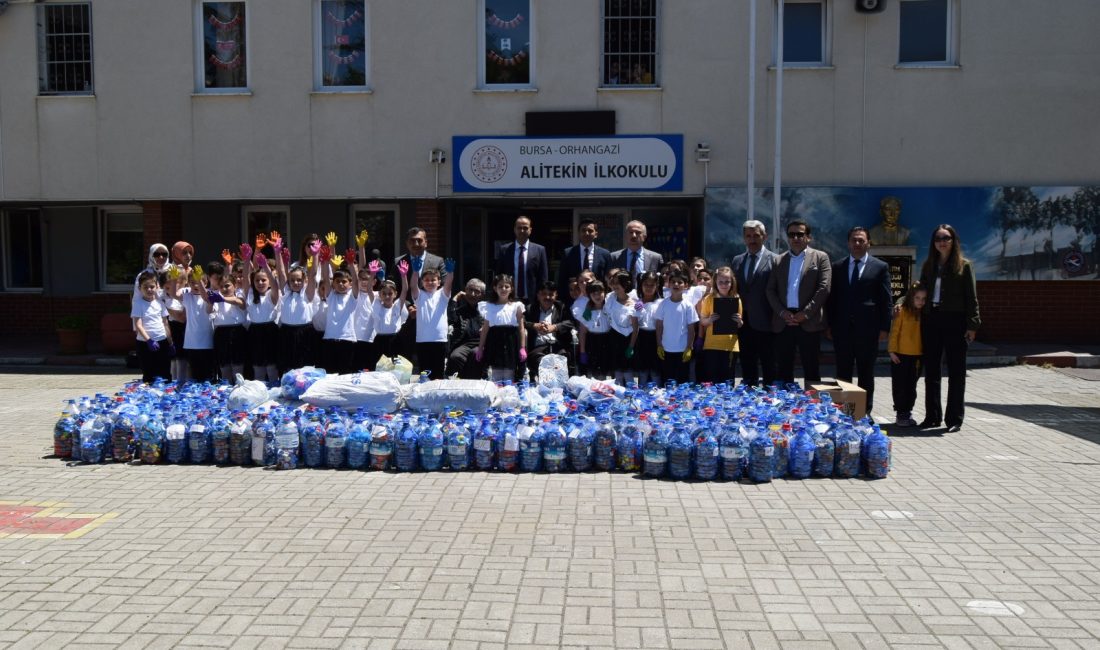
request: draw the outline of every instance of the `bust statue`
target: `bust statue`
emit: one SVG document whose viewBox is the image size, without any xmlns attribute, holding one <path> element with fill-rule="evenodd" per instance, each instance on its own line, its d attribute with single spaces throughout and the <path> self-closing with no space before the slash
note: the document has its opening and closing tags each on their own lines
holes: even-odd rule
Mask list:
<svg viewBox="0 0 1100 650">
<path fill-rule="evenodd" d="M 901 201 L 895 196 L 886 196 L 880 202 L 880 215 L 883 221 L 870 229 L 869 234 L 872 245 L 900 246 L 906 244 L 910 234 L 910 230 L 900 225 Z"/>
</svg>

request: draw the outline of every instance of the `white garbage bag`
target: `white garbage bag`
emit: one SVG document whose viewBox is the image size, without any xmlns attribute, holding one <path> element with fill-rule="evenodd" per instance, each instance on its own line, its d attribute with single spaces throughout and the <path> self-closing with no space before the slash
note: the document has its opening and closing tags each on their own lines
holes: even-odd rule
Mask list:
<svg viewBox="0 0 1100 650">
<path fill-rule="evenodd" d="M 396 377 L 391 372 L 360 372 L 346 375 L 330 375 L 318 380 L 311 385 L 301 397 L 302 401 L 315 406 L 324 407 L 334 406 L 347 409 L 362 408 L 370 410 L 376 409 L 386 412 L 395 412 L 401 405 L 401 387 Z"/>
</svg>

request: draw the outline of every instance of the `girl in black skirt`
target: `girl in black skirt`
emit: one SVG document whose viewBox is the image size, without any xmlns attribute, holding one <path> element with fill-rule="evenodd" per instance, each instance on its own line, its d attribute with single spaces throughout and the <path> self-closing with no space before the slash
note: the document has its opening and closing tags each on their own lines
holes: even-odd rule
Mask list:
<svg viewBox="0 0 1100 650">
<path fill-rule="evenodd" d="M 579 364 L 586 376 L 598 379 L 607 379 L 613 376 L 612 355 L 609 331 L 611 326 L 605 303 L 606 287 L 602 282 L 595 281 L 587 285 L 586 291 L 588 300 L 580 310 L 575 313 L 579 329 Z"/>
<path fill-rule="evenodd" d="M 479 361 L 484 361 L 489 368 L 490 380 L 497 382 L 515 380 L 517 366 L 526 361 L 526 333 L 524 325 L 525 309 L 523 303 L 516 300 L 513 291 L 513 281 L 511 275 L 497 275 L 494 280 L 490 301 L 483 301 L 478 304 L 478 310 L 483 319 L 481 328 L 479 345 L 475 352 L 475 358 Z"/>
<path fill-rule="evenodd" d="M 633 382 L 633 359 L 638 331 L 638 322 L 634 307 L 634 302 L 628 294 L 634 289 L 631 275 L 625 271 L 621 270 L 612 277 L 610 282 L 613 293 L 606 299 L 606 308 L 611 326 L 608 337 L 611 344 L 611 364 L 616 382 L 625 387 Z"/>
<path fill-rule="evenodd" d="M 265 255 L 257 250 L 252 260 L 245 254 L 253 252 L 243 244 L 241 252 L 244 263 L 244 273 L 249 279 L 249 287 L 245 298 L 249 324 L 247 335 L 250 362 L 253 368 L 254 378 L 259 381 L 279 382 L 280 376 L 277 366 L 278 338 L 278 327 L 276 323 L 276 313 L 280 295 L 278 284 L 274 282 L 269 263 Z"/>
<path fill-rule="evenodd" d="M 633 367 L 638 383 L 643 386 L 650 382 L 660 383 L 661 379 L 659 370 L 661 362 L 657 355 L 656 322 L 653 316 L 661 302 L 661 278 L 657 273 L 650 271 L 640 276 L 639 282 L 638 297 L 634 304 L 639 327 L 637 340 L 634 348 Z"/>
<path fill-rule="evenodd" d="M 316 274 L 297 264 L 287 269 L 290 257 L 289 250 L 279 247 L 276 251 L 276 269 L 281 290 L 278 306 L 279 317 L 277 355 L 278 373 L 284 373 L 289 370 L 312 365 L 317 353 L 314 347 L 315 332 L 312 322 L 318 307 Z"/>
</svg>

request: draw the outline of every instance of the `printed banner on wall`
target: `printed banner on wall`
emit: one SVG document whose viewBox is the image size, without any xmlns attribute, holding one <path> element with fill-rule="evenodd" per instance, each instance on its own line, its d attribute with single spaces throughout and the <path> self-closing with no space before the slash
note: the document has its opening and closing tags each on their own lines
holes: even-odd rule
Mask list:
<svg viewBox="0 0 1100 650">
<path fill-rule="evenodd" d="M 959 232 L 964 255 L 972 261 L 979 280 L 1002 280 L 1094 279 L 1099 278 L 1097 236 L 1100 231 L 1100 187 L 802 187 L 782 188 L 781 224 L 800 218 L 812 225 L 814 247 L 826 251 L 834 260 L 847 255 L 847 231 L 856 224 L 869 228 L 873 245 L 888 245 L 917 247 L 917 270 L 928 254 L 934 228 L 941 223 L 951 224 Z M 705 199 L 704 254 L 710 263 L 726 263 L 743 250 L 742 225 L 747 218 L 747 193 L 744 187 L 707 187 Z M 772 239 L 773 191 L 757 189 L 754 216 L 765 224 Z"/>
<path fill-rule="evenodd" d="M 454 136 L 453 141 L 455 156 L 453 178 L 454 192 L 513 192 L 536 191 L 575 192 L 611 191 L 681 191 L 683 187 L 682 159 L 683 135 L 629 135 L 624 136 L 562 138 Z"/>
</svg>

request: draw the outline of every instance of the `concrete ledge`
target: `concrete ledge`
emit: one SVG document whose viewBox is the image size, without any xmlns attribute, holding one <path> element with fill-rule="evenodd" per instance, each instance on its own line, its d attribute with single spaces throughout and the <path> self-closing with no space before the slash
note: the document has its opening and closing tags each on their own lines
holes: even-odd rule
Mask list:
<svg viewBox="0 0 1100 650">
<path fill-rule="evenodd" d="M 1016 360 L 1022 364 L 1043 366 L 1047 365 L 1058 368 L 1100 368 L 1100 356 L 1092 354 L 1065 351 L 1021 356 Z"/>
</svg>

